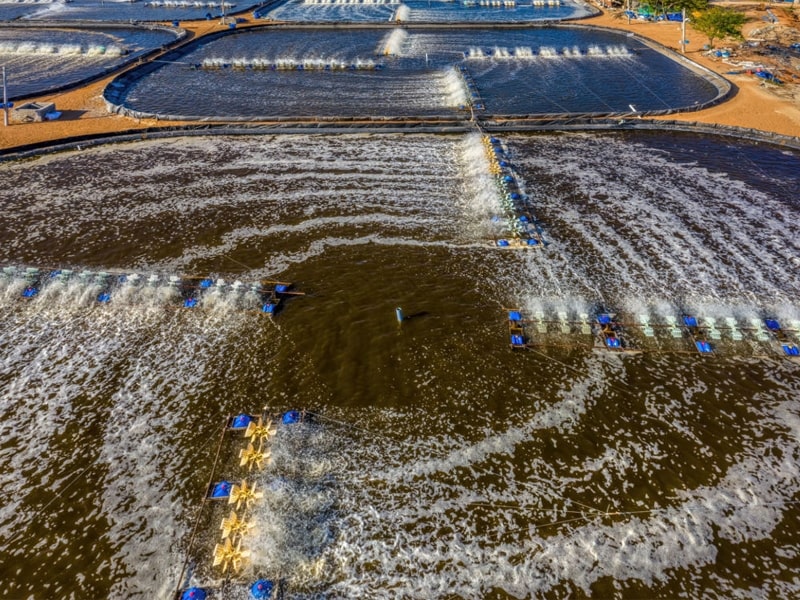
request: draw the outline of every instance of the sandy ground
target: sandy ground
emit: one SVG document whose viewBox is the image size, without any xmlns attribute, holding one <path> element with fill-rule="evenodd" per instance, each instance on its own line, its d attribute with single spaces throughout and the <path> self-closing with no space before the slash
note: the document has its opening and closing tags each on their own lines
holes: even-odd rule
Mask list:
<svg viewBox="0 0 800 600">
<path fill-rule="evenodd" d="M 686 27 L 687 50 L 685 54 L 687 58 L 724 76 L 734 85 L 733 97 L 720 105 L 705 110 L 661 117 L 654 120 L 680 120 L 736 126 L 800 137 L 800 83 L 790 83 L 780 86 L 765 83 L 759 78 L 745 73 L 738 75 L 726 75 L 728 71 L 739 70 L 720 59 L 707 56 L 702 47 L 708 43 L 707 37 L 692 30 L 690 23 Z M 610 13 L 581 22 L 589 24 L 628 30 L 640 36 L 651 39 L 680 53 L 681 23 L 666 21 L 658 22 L 632 21 L 629 25 L 626 18 Z M 768 7 L 786 26 L 800 27 L 800 23 L 792 19 L 792 13 L 775 5 L 763 4 L 764 10 L 755 5 L 748 13 L 752 20 L 743 29 L 745 37 L 765 24 L 762 17 Z M 727 44 L 715 40 L 714 47 L 721 48 Z"/>
<path fill-rule="evenodd" d="M 0 149 L 9 149 L 27 144 L 52 141 L 68 137 L 90 134 L 109 133 L 169 124 L 182 125 L 187 123 L 136 119 L 109 114 L 102 98 L 102 90 L 114 77 L 109 77 L 76 90 L 40 97 L 35 100 L 55 102 L 62 116 L 59 120 L 40 123 L 12 123 L 6 127 L 0 126 Z M 786 89 L 799 89 L 800 83 L 782 86 L 780 90 L 751 75 L 725 75 L 735 85 L 733 97 L 722 104 L 706 110 L 667 116 L 662 119 L 722 124 L 749 128 L 792 136 L 800 137 L 800 93 L 786 93 Z M 624 18 L 608 12 L 580 23 L 628 30 L 678 51 L 681 36 L 679 23 L 634 21 L 630 23 Z M 731 65 L 705 55 L 701 50 L 708 39 L 693 31 L 690 24 L 687 28 L 687 57 L 708 68 L 722 74 L 733 69 Z M 196 35 L 202 35 L 226 27 L 217 22 L 202 22 L 181 25 Z M 765 12 L 755 5 L 750 13 L 754 20 L 745 27 L 745 33 L 762 24 L 760 15 Z M 772 11 L 787 25 L 800 28 L 796 20 L 792 22 L 792 12 L 785 10 L 776 10 L 773 6 Z"/>
</svg>

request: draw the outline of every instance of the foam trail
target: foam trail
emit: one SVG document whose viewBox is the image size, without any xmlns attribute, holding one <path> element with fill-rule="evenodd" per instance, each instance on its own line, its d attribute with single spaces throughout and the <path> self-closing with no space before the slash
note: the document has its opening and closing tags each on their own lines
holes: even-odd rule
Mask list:
<svg viewBox="0 0 800 600">
<path fill-rule="evenodd" d="M 462 77 L 456 68 L 452 67 L 445 72 L 442 77 L 442 84 L 447 101 L 447 105 L 456 108 L 465 106 L 468 102 L 467 91 Z"/>
<path fill-rule="evenodd" d="M 480 481 L 480 470 L 465 478 L 463 466 L 485 464 L 498 468 L 490 456 L 516 452 L 533 431 L 513 436 L 499 446 L 491 440 L 475 447 L 476 452 L 456 449 L 448 459 L 428 462 L 425 469 L 377 471 L 377 498 L 354 497 L 358 509 L 348 520 L 332 550 L 331 564 L 366 564 L 356 575 L 344 568 L 344 579 L 333 583 L 334 590 L 350 596 L 388 588 L 412 597 L 423 593 L 438 599 L 454 594 L 467 598 L 479 598 L 487 589 L 501 589 L 517 598 L 560 590 L 565 583 L 588 594 L 596 582 L 609 576 L 624 588 L 632 582 L 654 587 L 676 570 L 688 569 L 690 573 L 717 562 L 720 543 L 746 544 L 770 538 L 800 489 L 800 420 L 795 402 L 781 402 L 757 417 L 761 427 L 780 429 L 780 441 L 756 442 L 739 454 L 714 485 L 702 485 L 690 490 L 679 490 L 671 506 L 655 507 L 642 516 L 583 506 L 577 511 L 559 511 L 537 526 L 515 527 L 513 513 L 531 511 L 537 504 L 533 495 L 553 500 L 581 485 L 583 471 L 605 472 L 615 461 L 631 472 L 636 462 L 606 450 L 604 462 L 576 467 L 573 481 L 546 475 L 544 489 L 537 487 L 535 492 L 519 489 L 501 501 L 494 489 L 468 489 L 467 480 Z M 668 463 L 670 456 L 634 442 L 630 447 L 650 461 Z M 729 592 L 736 589 L 736 575 L 720 569 L 718 583 Z M 388 497 L 383 487 L 388 484 L 414 499 Z M 703 580 L 690 575 L 686 582 L 690 590 L 702 590 Z M 548 463 L 535 460 L 533 468 L 545 475 Z M 400 482 L 420 477 L 417 485 L 403 489 Z M 782 584 L 784 591 L 798 592 L 797 582 Z M 469 514 L 483 509 L 497 518 L 488 517 Z M 420 576 L 409 578 L 401 575 L 413 568 Z M 440 479 L 449 473 L 455 474 L 450 485 Z M 387 511 L 380 503 L 389 501 L 393 507 Z M 432 452 L 429 445 L 421 453 Z M 378 568 L 369 566 L 376 559 Z"/>
<path fill-rule="evenodd" d="M 758 189 L 745 188 L 744 184 L 699 167 L 686 166 L 676 167 L 665 154 L 654 152 L 649 155 L 648 179 L 625 177 L 625 166 L 637 151 L 621 140 L 612 140 L 601 150 L 598 142 L 576 136 L 570 143 L 575 160 L 590 148 L 601 153 L 592 167 L 569 170 L 567 176 L 588 200 L 585 209 L 569 199 L 547 191 L 551 181 L 565 181 L 563 172 L 555 174 L 553 166 L 569 164 L 564 156 L 554 157 L 542 146 L 542 152 L 524 153 L 520 170 L 532 170 L 543 183 L 532 195 L 543 205 L 543 211 L 561 222 L 551 230 L 560 238 L 573 240 L 567 250 L 580 248 L 579 252 L 571 253 L 569 264 L 579 278 L 602 282 L 605 289 L 617 289 L 619 297 L 682 297 L 688 305 L 702 304 L 710 299 L 735 304 L 743 299 L 764 301 L 775 292 L 792 304 L 785 291 L 800 286 L 782 251 L 772 251 L 769 242 L 785 224 L 768 216 L 783 214 L 782 201 Z M 613 157 L 621 166 L 622 173 L 610 173 L 603 165 Z"/>
<path fill-rule="evenodd" d="M 105 427 L 99 460 L 108 465 L 103 484 L 103 513 L 112 515 L 110 533 L 119 546 L 117 557 L 122 570 L 135 573 L 134 577 L 121 577 L 112 589 L 116 593 L 133 596 L 147 595 L 155 580 L 160 582 L 159 596 L 165 597 L 172 592 L 183 558 L 181 548 L 163 542 L 165 536 L 170 539 L 180 535 L 186 528 L 187 509 L 169 474 L 180 473 L 186 464 L 198 463 L 198 452 L 208 450 L 208 444 L 198 444 L 202 431 L 176 427 L 176 423 L 197 423 L 191 404 L 185 398 L 204 396 L 206 372 L 212 365 L 220 366 L 220 353 L 227 345 L 226 340 L 249 322 L 248 317 L 231 313 L 221 316 L 192 313 L 178 313 L 179 318 L 163 320 L 161 340 L 147 346 L 130 360 L 122 385 L 112 398 L 113 406 Z M 194 346 L 192 354 L 181 351 L 189 345 Z M 159 361 L 164 355 L 174 359 L 166 363 Z M 205 429 L 217 424 L 213 422 L 200 425 Z M 210 431 L 207 440 L 215 440 L 214 432 Z M 148 406 L 144 413 L 140 406 Z"/>
<path fill-rule="evenodd" d="M 127 54 L 128 50 L 123 47 L 116 45 L 102 46 L 104 45 L 97 45 L 83 46 L 79 44 L 60 44 L 58 45 L 46 42 L 10 41 L 0 42 L 0 53 L 15 54 L 45 55 L 66 56 L 104 56 L 117 57 Z"/>
<path fill-rule="evenodd" d="M 406 22 L 410 20 L 411 16 L 411 11 L 408 5 L 402 4 L 397 8 L 391 20 L 399 22 Z"/>
<path fill-rule="evenodd" d="M 403 48 L 409 35 L 405 29 L 394 29 L 383 39 L 375 54 L 389 56 L 403 56 Z"/>
</svg>

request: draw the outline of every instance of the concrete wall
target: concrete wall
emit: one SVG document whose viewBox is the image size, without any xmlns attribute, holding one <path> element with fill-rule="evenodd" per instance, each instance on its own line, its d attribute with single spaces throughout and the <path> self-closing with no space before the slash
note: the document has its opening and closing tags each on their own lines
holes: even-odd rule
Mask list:
<svg viewBox="0 0 800 600">
<path fill-rule="evenodd" d="M 48 113 L 55 111 L 55 103 L 38 103 L 32 102 L 23 104 L 15 108 L 11 115 L 11 120 L 18 123 L 29 122 L 40 122 L 45 120 Z"/>
</svg>

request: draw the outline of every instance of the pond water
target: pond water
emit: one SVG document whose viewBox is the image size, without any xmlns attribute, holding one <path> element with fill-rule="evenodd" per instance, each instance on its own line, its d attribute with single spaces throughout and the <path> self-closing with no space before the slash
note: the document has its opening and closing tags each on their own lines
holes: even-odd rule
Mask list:
<svg viewBox="0 0 800 600">
<path fill-rule="evenodd" d="M 230 120 L 267 119 L 272 117 L 451 116 L 465 112 L 471 103 L 479 114 L 502 115 L 557 114 L 612 114 L 653 111 L 690 107 L 717 97 L 717 90 L 711 83 L 668 57 L 633 38 L 614 33 L 583 28 L 553 27 L 518 29 L 415 29 L 411 28 L 247 30 L 207 40 L 174 53 L 162 65 L 130 83 L 119 83 L 112 100 L 137 114 Z"/>
<path fill-rule="evenodd" d="M 506 134 L 499 139 L 537 213 L 548 247 L 519 252 L 497 250 L 492 243 L 507 225 L 480 135 L 315 135 L 191 137 L 118 144 L 1 165 L 0 261 L 16 270 L 0 279 L 0 479 L 7 498 L 0 510 L 0 575 L 8 596 L 170 598 L 179 585 L 184 556 L 207 557 L 218 536 L 218 523 L 205 523 L 190 552 L 189 541 L 226 414 L 305 408 L 317 415 L 298 427 L 281 426 L 272 442 L 273 462 L 255 477 L 265 498 L 245 514 L 256 526 L 245 539 L 252 556 L 225 596 L 246 598 L 244 587 L 257 576 L 285 578 L 285 598 L 443 598 L 796 596 L 800 481 L 800 365 L 783 358 L 774 340 L 760 337 L 750 322 L 771 315 L 788 327 L 800 318 L 800 249 L 792 225 L 799 221 L 800 154 L 722 138 L 660 134 Z M 558 320 L 613 310 L 625 324 L 646 313 L 654 322 L 686 312 L 736 323 L 742 340 L 723 327 L 713 356 L 698 355 L 687 336 L 675 340 L 662 328 L 651 339 L 631 324 L 625 333 L 643 352 L 625 355 L 597 349 L 575 323 L 561 332 Z M 193 310 L 181 310 L 168 279 L 191 274 L 250 283 L 265 278 L 294 282 L 307 296 L 290 299 L 274 320 L 244 308 L 232 289 L 220 286 Z M 153 284 L 118 283 L 108 304 L 98 304 L 92 275 L 46 280 L 38 297 L 21 300 L 27 266 L 156 275 Z M 529 330 L 538 345 L 524 353 L 509 349 L 505 306 L 545 315 L 546 331 Z M 219 571 L 198 559 L 188 581 L 201 586 L 218 584 Z M 237 478 L 239 466 L 223 460 L 216 476 Z M 397 306 L 409 317 L 400 325 L 394 317 Z"/>
</svg>

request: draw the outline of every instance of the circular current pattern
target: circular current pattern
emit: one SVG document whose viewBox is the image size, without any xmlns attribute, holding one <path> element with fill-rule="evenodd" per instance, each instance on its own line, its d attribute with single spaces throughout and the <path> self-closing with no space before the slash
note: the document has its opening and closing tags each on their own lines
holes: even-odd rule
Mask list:
<svg viewBox="0 0 800 600">
<path fill-rule="evenodd" d="M 0 576 L 8 596 L 170 598 L 175 589 L 198 504 L 209 477 L 217 434 L 226 414 L 305 407 L 318 416 L 295 429 L 280 427 L 259 484 L 265 495 L 248 543 L 252 553 L 246 575 L 282 575 L 287 599 L 326 598 L 751 597 L 797 597 L 800 431 L 798 364 L 781 358 L 770 341 L 721 339 L 717 356 L 703 357 L 678 349 L 660 332 L 647 352 L 622 356 L 594 349 L 578 331 L 541 337 L 543 345 L 521 354 L 508 349 L 504 307 L 570 316 L 602 303 L 623 315 L 676 313 L 687 308 L 720 317 L 798 319 L 798 243 L 790 225 L 800 220 L 798 153 L 729 139 L 664 134 L 508 135 L 500 138 L 542 223 L 549 247 L 521 253 L 494 249 L 500 200 L 479 135 L 301 135 L 179 138 L 114 145 L 1 165 L 0 263 L 22 267 L 30 265 L 168 275 L 209 274 L 247 282 L 269 277 L 292 282 L 308 296 L 290 300 L 275 321 L 242 309 L 229 297 L 207 298 L 197 310 L 177 310 L 165 285 L 115 291 L 109 304 L 99 305 L 87 284 L 47 285 L 37 297 L 25 302 L 20 277 L 0 278 L 0 476 L 6 500 L 0 508 Z M 207 585 L 208 568 L 197 567 L 192 583 Z M 213 545 L 217 525 L 201 534 L 199 544 Z M 398 326 L 397 306 L 409 317 Z"/>
</svg>

